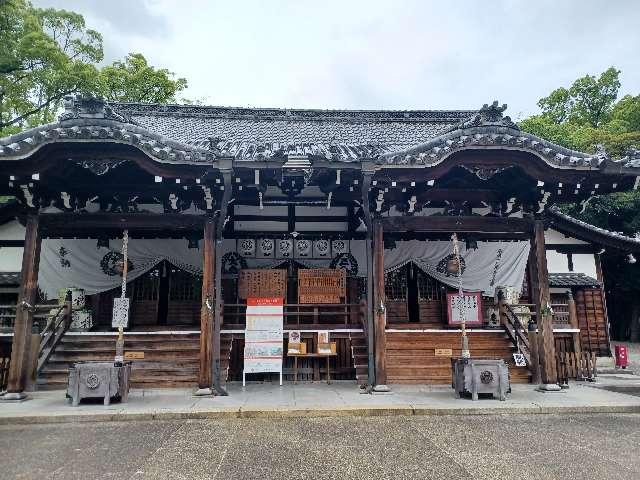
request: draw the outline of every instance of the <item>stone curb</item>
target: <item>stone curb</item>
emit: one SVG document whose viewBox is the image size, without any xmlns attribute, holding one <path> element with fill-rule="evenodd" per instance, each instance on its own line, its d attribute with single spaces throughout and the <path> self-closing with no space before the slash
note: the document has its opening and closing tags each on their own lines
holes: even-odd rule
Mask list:
<svg viewBox="0 0 640 480">
<path fill-rule="evenodd" d="M 334 409 L 312 408 L 297 409 L 283 408 L 250 408 L 189 411 L 124 412 L 46 415 L 20 415 L 0 417 L 0 425 L 73 423 L 94 422 L 192 420 L 231 418 L 269 418 L 334 417 L 355 416 L 359 417 L 398 416 L 509 415 L 552 414 L 601 414 L 640 413 L 640 405 L 594 406 L 543 406 L 539 405 L 504 407 L 469 407 L 461 408 L 439 407 L 414 407 L 406 405 L 393 407 L 342 407 Z"/>
</svg>

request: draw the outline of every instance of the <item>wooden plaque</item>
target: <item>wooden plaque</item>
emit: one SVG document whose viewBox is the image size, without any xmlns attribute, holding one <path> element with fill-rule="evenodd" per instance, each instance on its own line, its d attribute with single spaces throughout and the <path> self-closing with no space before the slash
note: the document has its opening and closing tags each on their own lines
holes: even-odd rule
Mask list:
<svg viewBox="0 0 640 480">
<path fill-rule="evenodd" d="M 143 351 L 126 351 L 124 355 L 124 360 L 144 359 L 145 352 Z"/>
<path fill-rule="evenodd" d="M 250 297 L 263 297 L 286 298 L 286 290 L 287 270 L 259 269 L 244 269 L 239 272 L 238 294 L 241 299 L 246 299 Z"/>
<path fill-rule="evenodd" d="M 435 351 L 435 356 L 441 356 L 450 357 L 454 354 L 453 353 L 451 348 L 436 348 Z"/>
<path fill-rule="evenodd" d="M 346 271 L 343 269 L 300 269 L 298 272 L 298 302 L 301 304 L 340 304 L 346 295 Z"/>
</svg>

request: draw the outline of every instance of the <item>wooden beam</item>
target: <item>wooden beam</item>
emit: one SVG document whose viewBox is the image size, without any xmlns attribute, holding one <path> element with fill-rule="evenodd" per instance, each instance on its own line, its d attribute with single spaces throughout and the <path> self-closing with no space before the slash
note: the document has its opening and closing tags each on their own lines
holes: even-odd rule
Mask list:
<svg viewBox="0 0 640 480">
<path fill-rule="evenodd" d="M 544 223 L 538 220 L 534 222 L 529 261 L 531 270 L 532 294 L 537 314 L 538 338 L 538 352 L 540 364 L 541 383 L 545 385 L 557 385 L 557 377 L 555 351 L 555 344 L 553 332 L 553 318 L 551 314 L 543 314 L 550 306 L 550 297 L 544 233 Z"/>
<path fill-rule="evenodd" d="M 386 326 L 385 297 L 384 272 L 384 249 L 383 230 L 382 225 L 378 222 L 374 222 L 374 285 L 375 303 L 374 307 L 375 313 L 374 319 L 375 341 L 375 360 L 376 386 L 381 385 L 386 385 L 387 381 L 386 366 L 386 335 L 385 330 Z"/>
<path fill-rule="evenodd" d="M 202 232 L 205 221 L 205 215 L 136 213 L 130 214 L 104 213 L 85 214 L 65 213 L 40 214 L 41 229 L 43 236 L 79 236 L 84 232 L 94 233 L 109 230 L 121 231 L 126 228 L 133 234 L 153 233 L 170 231 L 173 232 L 192 231 Z"/>
<path fill-rule="evenodd" d="M 449 217 L 441 216 L 430 216 L 426 217 L 410 216 L 399 216 L 397 217 L 386 217 L 380 220 L 385 232 L 445 232 L 449 233 L 454 232 L 460 233 L 469 232 L 479 233 L 480 232 L 503 232 L 507 233 L 520 232 L 532 232 L 532 223 L 529 219 L 517 218 L 466 216 L 453 216 Z"/>
<path fill-rule="evenodd" d="M 29 306 L 35 306 L 37 299 L 37 288 L 41 241 L 39 233 L 39 217 L 32 215 L 27 218 L 20 285 L 17 306 L 7 391 L 4 399 L 20 399 L 25 397 L 24 390 L 29 371 L 30 348 L 33 319 L 33 313 L 31 308 L 23 308 Z"/>
<path fill-rule="evenodd" d="M 213 310 L 215 294 L 215 286 L 213 277 L 215 269 L 215 220 L 209 216 L 204 224 L 202 294 L 200 318 L 200 363 L 198 384 L 200 389 L 204 389 L 209 388 L 212 384 L 212 351 L 211 347 L 213 334 Z"/>
</svg>

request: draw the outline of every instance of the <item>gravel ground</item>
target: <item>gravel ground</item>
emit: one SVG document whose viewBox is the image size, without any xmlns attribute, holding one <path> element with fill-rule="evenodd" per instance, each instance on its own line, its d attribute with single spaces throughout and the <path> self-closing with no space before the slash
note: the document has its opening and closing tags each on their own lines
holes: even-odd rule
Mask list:
<svg viewBox="0 0 640 480">
<path fill-rule="evenodd" d="M 640 457 L 637 446 L 640 441 L 640 415 L 598 415 L 565 416 L 545 415 L 523 416 L 358 417 L 169 421 L 0 426 L 0 478 L 7 479 L 298 479 L 345 479 L 416 478 L 451 479 L 467 478 L 490 479 L 640 479 Z"/>
</svg>

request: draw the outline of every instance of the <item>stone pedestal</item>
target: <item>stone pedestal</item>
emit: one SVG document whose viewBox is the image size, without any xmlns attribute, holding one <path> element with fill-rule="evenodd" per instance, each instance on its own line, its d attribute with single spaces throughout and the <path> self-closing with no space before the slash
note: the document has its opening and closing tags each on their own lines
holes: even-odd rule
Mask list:
<svg viewBox="0 0 640 480">
<path fill-rule="evenodd" d="M 129 380 L 131 368 L 131 362 L 127 362 L 120 365 L 117 365 L 112 362 L 79 362 L 70 367 L 67 394 L 71 399 L 74 406 L 78 406 L 81 399 L 86 398 L 104 398 L 104 405 L 109 405 L 112 397 L 119 397 L 122 402 L 126 402 L 128 397 L 129 387 Z"/>
<path fill-rule="evenodd" d="M 509 390 L 509 386 L 508 367 L 504 361 L 505 360 L 465 358 L 452 358 L 452 386 L 455 391 L 456 398 L 460 398 L 465 393 L 471 394 L 472 400 L 477 400 L 480 393 L 486 393 L 491 394 L 502 401 L 506 400 L 506 395 Z"/>
</svg>

